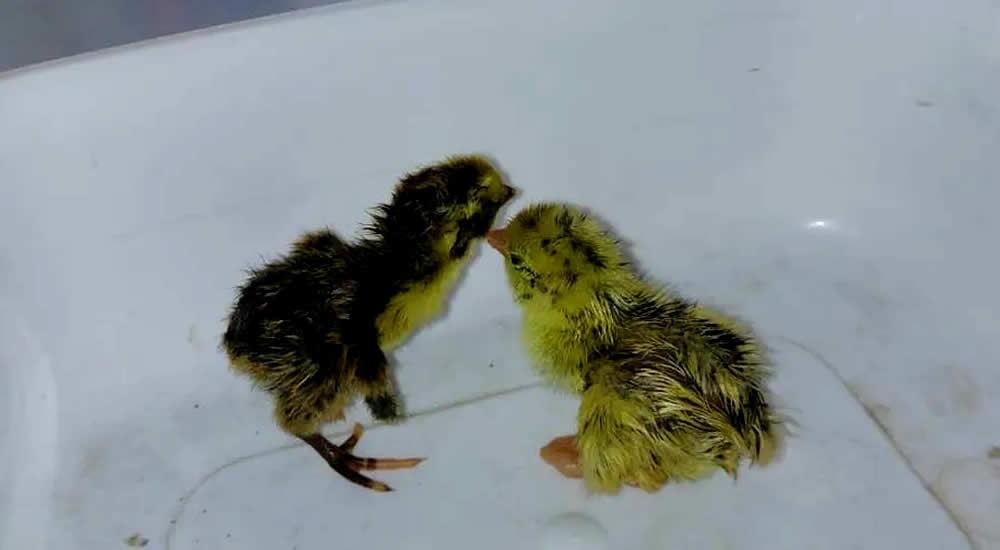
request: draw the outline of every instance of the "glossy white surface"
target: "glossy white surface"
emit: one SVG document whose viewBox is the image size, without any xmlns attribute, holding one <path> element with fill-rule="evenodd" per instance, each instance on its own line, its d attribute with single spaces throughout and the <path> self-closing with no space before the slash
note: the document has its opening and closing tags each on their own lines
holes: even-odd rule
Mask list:
<svg viewBox="0 0 1000 550">
<path fill-rule="evenodd" d="M 411 0 L 325 8 L 79 58 L 0 78 L 0 267 L 3 271 L 0 380 L 6 400 L 0 410 L 0 543 L 3 549 L 116 548 L 136 532 L 154 548 L 308 549 L 357 544 L 375 548 L 514 548 L 546 545 L 549 522 L 566 514 L 581 513 L 606 532 L 610 548 L 1000 548 L 1000 461 L 987 455 L 1000 441 L 1000 375 L 996 245 L 1000 132 L 1000 11 L 987 0 L 798 2 L 775 0 L 753 7 L 715 0 L 684 4 L 658 2 Z M 412 421 L 369 431 L 358 452 L 430 456 L 414 471 L 385 474 L 397 492 L 381 496 L 350 486 L 272 426 L 267 398 L 228 372 L 215 344 L 242 268 L 281 252 L 298 232 L 326 223 L 349 236 L 402 172 L 454 152 L 485 151 L 499 159 L 526 201 L 561 198 L 593 207 L 631 241 L 645 269 L 659 279 L 752 321 L 775 350 L 779 373 L 773 390 L 799 426 L 784 458 L 773 468 L 645 493 L 593 498 L 537 458 L 537 447 L 573 428 L 574 401 L 540 387 L 518 345 L 518 320 L 496 255 L 486 250 L 471 267 L 445 318 L 422 333 L 396 355 Z"/>
</svg>

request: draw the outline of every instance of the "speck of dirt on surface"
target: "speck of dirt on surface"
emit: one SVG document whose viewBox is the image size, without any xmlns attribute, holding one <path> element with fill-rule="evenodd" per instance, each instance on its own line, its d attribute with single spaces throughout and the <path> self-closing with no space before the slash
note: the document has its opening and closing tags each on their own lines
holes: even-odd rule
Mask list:
<svg viewBox="0 0 1000 550">
<path fill-rule="evenodd" d="M 203 514 L 207 513 L 207 509 L 202 508 L 204 509 L 202 509 L 202 514 Z"/>
<path fill-rule="evenodd" d="M 930 107 L 934 105 L 932 101 L 925 99 L 917 99 L 915 102 L 916 105 L 920 107 Z"/>
<path fill-rule="evenodd" d="M 130 547 L 144 547 L 148 545 L 149 540 L 136 533 L 124 539 L 124 543 Z"/>
<path fill-rule="evenodd" d="M 1000 459 L 1000 446 L 992 446 L 987 453 L 987 456 L 992 459 Z"/>
<path fill-rule="evenodd" d="M 494 368 L 495 366 L 494 362 L 492 360 L 489 364 L 489 368 Z"/>
<path fill-rule="evenodd" d="M 748 72 L 758 72 L 762 69 L 759 67 L 753 67 L 749 69 L 748 68 Z"/>
<path fill-rule="evenodd" d="M 194 406 L 195 409 L 197 409 L 201 406 L 197 403 L 195 403 Z"/>
</svg>

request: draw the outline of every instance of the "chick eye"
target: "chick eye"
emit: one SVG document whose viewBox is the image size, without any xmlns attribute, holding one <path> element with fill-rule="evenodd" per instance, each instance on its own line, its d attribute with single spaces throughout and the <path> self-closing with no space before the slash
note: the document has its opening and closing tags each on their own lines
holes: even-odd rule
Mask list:
<svg viewBox="0 0 1000 550">
<path fill-rule="evenodd" d="M 511 254 L 509 258 L 511 265 L 516 267 L 522 265 L 523 261 L 521 257 L 517 255 Z"/>
</svg>

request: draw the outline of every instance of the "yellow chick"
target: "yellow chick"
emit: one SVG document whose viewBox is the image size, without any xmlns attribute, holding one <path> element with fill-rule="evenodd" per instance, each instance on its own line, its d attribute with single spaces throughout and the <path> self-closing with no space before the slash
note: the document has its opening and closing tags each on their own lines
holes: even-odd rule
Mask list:
<svg viewBox="0 0 1000 550">
<path fill-rule="evenodd" d="M 390 491 L 387 485 L 363 475 L 358 470 L 409 468 L 423 459 L 378 459 L 357 457 L 350 453 L 362 434 L 358 424 L 352 436 L 338 446 L 319 433 L 323 424 L 344 419 L 343 410 L 360 394 L 376 420 L 399 421 L 402 413 L 385 354 L 438 314 L 462 270 L 493 223 L 498 210 L 511 199 L 515 191 L 503 182 L 502 174 L 486 159 L 479 156 L 457 156 L 405 176 L 395 189 L 391 201 L 378 207 L 366 236 L 348 244 L 326 228 L 300 236 L 288 254 L 254 270 L 240 288 L 221 342 L 235 371 L 245 374 L 274 397 L 274 417 L 281 428 L 308 443 L 334 470 L 353 482 L 378 491 Z"/>
<path fill-rule="evenodd" d="M 740 459 L 765 464 L 775 455 L 778 419 L 767 403 L 764 386 L 770 369 L 752 332 L 722 314 L 672 294 L 645 281 L 631 266 L 616 240 L 599 223 L 578 208 L 556 204 L 537 204 L 520 211 L 505 229 L 491 230 L 486 240 L 504 255 L 509 283 L 523 313 L 523 334 L 528 348 L 546 379 L 582 396 L 576 435 L 557 438 L 541 450 L 542 457 L 568 477 L 583 477 L 592 490 L 614 493 L 627 483 L 652 492 L 671 480 L 695 480 L 720 468 L 735 478 Z"/>
</svg>

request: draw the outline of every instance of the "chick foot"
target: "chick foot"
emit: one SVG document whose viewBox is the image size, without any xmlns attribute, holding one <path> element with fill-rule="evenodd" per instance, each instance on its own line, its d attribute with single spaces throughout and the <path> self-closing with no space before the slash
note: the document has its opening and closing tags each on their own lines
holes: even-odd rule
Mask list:
<svg viewBox="0 0 1000 550">
<path fill-rule="evenodd" d="M 388 470 L 410 468 L 414 467 L 425 460 L 424 458 L 408 458 L 402 459 L 358 457 L 350 453 L 363 435 L 363 427 L 356 423 L 350 436 L 340 445 L 335 445 L 319 433 L 300 437 L 325 459 L 328 464 L 338 473 L 350 481 L 373 490 L 383 492 L 392 491 L 391 487 L 384 483 L 370 478 L 360 473 L 359 470 Z"/>
<path fill-rule="evenodd" d="M 569 435 L 556 438 L 540 449 L 539 453 L 541 458 L 566 477 L 571 478 L 581 478 L 583 477 L 575 435 Z"/>
<path fill-rule="evenodd" d="M 580 456 L 575 435 L 568 435 L 555 438 L 546 445 L 540 449 L 539 453 L 541 458 L 566 477 L 576 479 L 583 478 L 582 469 L 580 463 Z M 637 488 L 637 483 L 629 481 L 624 484 Z"/>
</svg>

